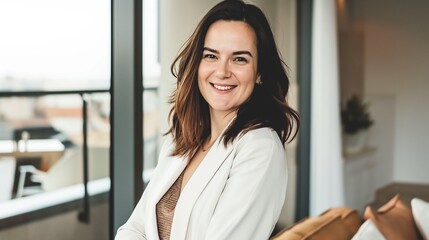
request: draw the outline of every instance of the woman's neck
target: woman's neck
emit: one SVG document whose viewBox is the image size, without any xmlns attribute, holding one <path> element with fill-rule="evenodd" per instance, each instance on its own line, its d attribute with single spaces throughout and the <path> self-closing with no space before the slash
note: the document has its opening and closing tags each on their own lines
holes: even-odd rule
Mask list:
<svg viewBox="0 0 429 240">
<path fill-rule="evenodd" d="M 210 111 L 211 129 L 211 133 L 209 138 L 209 142 L 211 142 L 215 141 L 229 124 L 236 115 L 236 111 L 227 113 L 223 112 L 222 113 L 213 111 Z"/>
</svg>

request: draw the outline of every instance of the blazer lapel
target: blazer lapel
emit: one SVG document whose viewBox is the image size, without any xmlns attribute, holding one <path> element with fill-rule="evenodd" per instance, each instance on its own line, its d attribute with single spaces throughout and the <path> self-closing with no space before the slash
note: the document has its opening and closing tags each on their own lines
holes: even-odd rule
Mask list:
<svg viewBox="0 0 429 240">
<path fill-rule="evenodd" d="M 185 239 L 191 213 L 194 205 L 200 195 L 213 176 L 229 155 L 233 149 L 232 143 L 225 148 L 223 143 L 217 140 L 216 144 L 211 148 L 204 159 L 194 173 L 182 191 L 176 206 L 171 232 L 171 239 Z"/>
<path fill-rule="evenodd" d="M 148 239 L 158 239 L 158 232 L 156 212 L 156 205 L 162 197 L 177 179 L 184 169 L 187 163 L 185 159 L 180 157 L 169 157 L 169 159 L 164 162 L 158 174 L 154 174 L 154 178 L 156 175 L 156 178 L 151 179 L 152 182 L 157 184 L 152 185 L 150 189 L 147 189 L 150 195 L 148 198 L 146 213 L 147 213 L 147 235 Z"/>
</svg>

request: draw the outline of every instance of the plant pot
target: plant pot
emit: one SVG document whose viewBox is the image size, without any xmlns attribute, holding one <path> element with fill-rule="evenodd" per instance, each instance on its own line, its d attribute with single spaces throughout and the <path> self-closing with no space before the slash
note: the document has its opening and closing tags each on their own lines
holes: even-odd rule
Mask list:
<svg viewBox="0 0 429 240">
<path fill-rule="evenodd" d="M 366 130 L 361 130 L 354 134 L 349 134 L 345 133 L 343 136 L 344 148 L 344 152 L 347 154 L 355 154 L 361 151 L 366 145 L 366 143 L 368 135 L 368 130 L 364 129 Z"/>
</svg>

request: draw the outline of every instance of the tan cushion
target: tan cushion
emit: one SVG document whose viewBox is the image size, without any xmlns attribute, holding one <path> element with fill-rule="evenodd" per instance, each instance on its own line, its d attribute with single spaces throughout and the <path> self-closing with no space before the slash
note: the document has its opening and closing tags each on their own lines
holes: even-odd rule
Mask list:
<svg viewBox="0 0 429 240">
<path fill-rule="evenodd" d="M 298 222 L 292 226 L 282 231 L 273 237 L 272 240 L 302 240 L 304 239 L 309 240 L 318 239 L 322 240 L 329 239 L 347 240 L 351 238 L 353 234 L 348 230 L 348 228 L 342 220 L 340 216 L 323 215 L 317 217 L 304 219 Z"/>
<path fill-rule="evenodd" d="M 310 218 L 304 218 L 297 222 L 291 226 L 284 229 L 271 238 L 271 240 L 297 240 L 302 239 L 303 236 L 305 236 L 305 226 L 312 222 Z"/>
<path fill-rule="evenodd" d="M 399 195 L 397 195 L 391 199 L 391 200 L 381 207 L 376 211 L 369 206 L 365 209 L 364 218 L 366 219 L 370 219 L 377 227 L 386 239 L 393 240 L 401 240 L 405 239 L 410 240 L 418 240 L 418 235 L 417 231 L 412 214 L 411 209 L 404 204 L 401 200 Z"/>
<path fill-rule="evenodd" d="M 307 236 L 310 233 L 321 226 L 331 218 L 333 218 L 329 216 L 318 216 L 320 217 L 308 218 L 303 221 L 301 221 L 294 225 L 290 230 L 291 230 L 299 235 L 303 237 Z"/>
<path fill-rule="evenodd" d="M 286 228 L 274 236 L 271 240 L 301 240 L 303 237 L 297 233 L 292 231 L 288 231 L 290 230 Z"/>
<path fill-rule="evenodd" d="M 321 214 L 322 215 L 337 216 L 341 216 L 342 219 L 344 223 L 352 234 L 356 233 L 360 227 L 363 221 L 361 219 L 358 212 L 354 209 L 349 207 L 336 207 L 334 208 L 328 209 L 328 210 Z"/>
<path fill-rule="evenodd" d="M 353 234 L 351 234 L 347 227 L 342 220 L 340 216 L 336 216 L 338 217 L 331 218 L 327 221 L 325 222 L 312 232 L 307 235 L 302 239 L 309 240 L 330 240 L 334 239 L 339 240 L 348 240 L 352 238 Z"/>
</svg>

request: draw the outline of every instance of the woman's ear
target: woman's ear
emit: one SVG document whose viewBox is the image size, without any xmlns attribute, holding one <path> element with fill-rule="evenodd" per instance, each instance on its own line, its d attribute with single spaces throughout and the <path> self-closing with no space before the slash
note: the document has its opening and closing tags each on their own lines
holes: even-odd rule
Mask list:
<svg viewBox="0 0 429 240">
<path fill-rule="evenodd" d="M 262 83 L 260 74 L 258 74 L 255 84 L 260 86 L 261 84 L 262 86 L 263 81 Z"/>
</svg>

